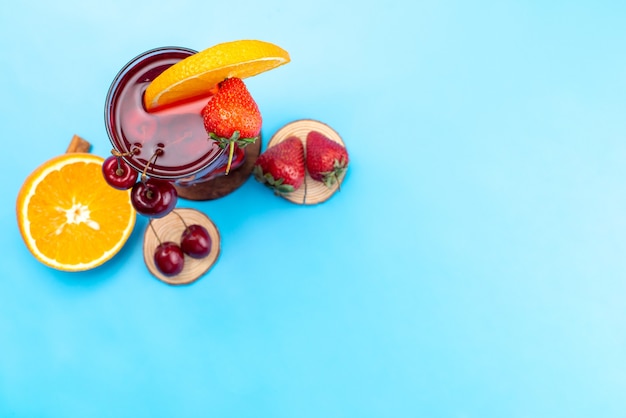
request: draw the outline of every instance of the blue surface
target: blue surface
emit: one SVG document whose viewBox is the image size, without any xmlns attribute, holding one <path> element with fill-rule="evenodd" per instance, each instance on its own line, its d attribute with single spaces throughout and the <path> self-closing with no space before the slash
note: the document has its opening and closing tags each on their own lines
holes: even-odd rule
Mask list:
<svg viewBox="0 0 626 418">
<path fill-rule="evenodd" d="M 0 417 L 490 417 L 626 417 L 626 100 L 626 7 L 623 2 L 459 1 L 262 2 L 242 0 L 235 5 L 236 17 L 222 4 L 189 0 L 166 3 L 110 0 L 102 3 L 17 1 L 0 13 L 0 89 L 5 181 L 1 220 L 4 273 L 0 282 Z M 106 89 L 121 66 L 137 54 L 154 47 L 174 44 L 200 50 L 220 42 L 246 38 L 272 41 L 289 51 L 293 62 L 246 82 L 263 113 L 265 138 L 293 119 L 312 118 L 327 122 L 343 136 L 353 160 L 343 190 L 321 206 L 301 207 L 275 197 L 252 178 L 233 194 L 217 201 L 179 203 L 208 213 L 222 233 L 223 254 L 209 274 L 189 287 L 169 287 L 150 276 L 143 263 L 140 240 L 146 221 L 141 218 L 129 243 L 113 260 L 93 271 L 77 274 L 57 272 L 37 263 L 22 243 L 15 220 L 15 198 L 25 177 L 42 162 L 63 151 L 74 133 L 91 141 L 94 154 L 108 155 L 110 148 L 102 120 Z"/>
</svg>

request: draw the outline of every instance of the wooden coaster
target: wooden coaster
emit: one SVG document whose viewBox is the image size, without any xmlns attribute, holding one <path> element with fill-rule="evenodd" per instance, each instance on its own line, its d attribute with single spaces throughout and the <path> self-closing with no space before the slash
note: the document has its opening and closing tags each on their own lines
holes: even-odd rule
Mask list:
<svg viewBox="0 0 626 418">
<path fill-rule="evenodd" d="M 345 147 L 343 140 L 336 131 L 326 124 L 316 120 L 308 119 L 304 119 L 294 121 L 284 126 L 275 133 L 267 144 L 268 148 L 279 143 L 292 136 L 298 137 L 303 143 L 306 150 L 306 142 L 307 136 L 310 131 L 317 131 Z M 327 200 L 338 190 L 348 168 L 346 168 L 339 178 L 337 183 L 329 188 L 321 182 L 314 180 L 307 172 L 302 186 L 293 192 L 280 196 L 296 204 L 312 205 L 321 203 Z"/>
<path fill-rule="evenodd" d="M 203 182 L 189 186 L 175 186 L 179 197 L 190 200 L 200 201 L 201 200 L 214 200 L 226 196 L 241 186 L 250 176 L 257 158 L 259 156 L 263 138 L 259 137 L 255 142 L 248 145 L 243 149 L 245 153 L 245 160 L 242 165 L 228 174 Z"/>
<path fill-rule="evenodd" d="M 180 285 L 192 283 L 208 272 L 218 259 L 220 252 L 220 234 L 214 223 L 203 213 L 194 209 L 182 208 L 178 209 L 162 218 L 158 218 L 151 221 L 152 227 L 148 225 L 144 233 L 144 241 L 143 245 L 144 261 L 150 273 L 163 282 L 173 285 Z M 209 255 L 201 259 L 196 259 L 185 255 L 183 272 L 175 276 L 167 276 L 161 273 L 157 268 L 154 261 L 154 254 L 159 242 L 171 241 L 179 243 L 185 227 L 185 222 L 187 225 L 200 224 L 207 229 L 212 243 Z M 184 224 L 178 215 L 184 219 Z"/>
</svg>

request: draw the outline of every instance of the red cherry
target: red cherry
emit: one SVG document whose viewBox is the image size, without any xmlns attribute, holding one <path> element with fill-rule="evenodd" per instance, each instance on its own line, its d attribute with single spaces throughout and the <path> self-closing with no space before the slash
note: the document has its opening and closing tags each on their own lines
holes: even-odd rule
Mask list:
<svg viewBox="0 0 626 418">
<path fill-rule="evenodd" d="M 160 244 L 155 250 L 154 259 L 155 264 L 161 273 L 168 276 L 174 276 L 180 273 L 184 267 L 184 255 L 180 247 L 174 242 L 169 241 Z"/>
<path fill-rule="evenodd" d="M 185 228 L 181 237 L 181 247 L 183 252 L 193 258 L 205 258 L 210 252 L 212 243 L 208 232 L 204 226 L 198 224 L 194 224 Z"/>
<path fill-rule="evenodd" d="M 127 162 L 120 157 L 115 156 L 111 156 L 106 158 L 102 166 L 102 171 L 105 181 L 112 187 L 121 190 L 129 190 L 137 182 L 138 174 Z"/>
<path fill-rule="evenodd" d="M 157 218 L 163 217 L 172 211 L 176 205 L 178 196 L 177 192 L 172 183 L 161 179 L 150 178 L 146 180 L 138 182 L 134 185 L 131 191 L 131 202 L 138 213 L 148 217 Z"/>
</svg>

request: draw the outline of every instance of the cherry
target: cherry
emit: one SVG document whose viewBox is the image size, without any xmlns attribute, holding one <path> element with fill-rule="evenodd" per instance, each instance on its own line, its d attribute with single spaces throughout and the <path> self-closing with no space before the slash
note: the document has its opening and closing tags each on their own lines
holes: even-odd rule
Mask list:
<svg viewBox="0 0 626 418">
<path fill-rule="evenodd" d="M 102 166 L 102 171 L 105 181 L 113 188 L 121 190 L 128 190 L 137 182 L 138 174 L 127 162 L 120 157 L 112 155 L 105 159 Z"/>
<path fill-rule="evenodd" d="M 138 182 L 132 187 L 131 194 L 131 201 L 137 212 L 148 217 L 157 218 L 163 217 L 173 210 L 176 205 L 178 196 L 177 192 L 172 183 L 164 180 L 152 178 L 148 178 L 147 180 Z"/>
<path fill-rule="evenodd" d="M 193 258 L 204 258 L 211 252 L 211 239 L 207 230 L 204 226 L 197 224 L 193 224 L 186 227 L 181 236 L 181 247 L 183 252 Z"/>
<path fill-rule="evenodd" d="M 169 241 L 161 243 L 155 250 L 154 257 L 154 262 L 161 273 L 168 276 L 174 276 L 180 273 L 184 267 L 184 255 L 180 247 L 176 243 Z"/>
</svg>

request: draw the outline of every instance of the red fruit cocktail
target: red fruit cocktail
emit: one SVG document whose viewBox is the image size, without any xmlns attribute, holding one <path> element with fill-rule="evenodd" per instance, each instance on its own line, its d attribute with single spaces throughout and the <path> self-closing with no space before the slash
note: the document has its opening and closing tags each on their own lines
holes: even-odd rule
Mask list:
<svg viewBox="0 0 626 418">
<path fill-rule="evenodd" d="M 181 60 L 197 52 L 193 50 L 179 47 L 164 47 L 148 51 L 131 60 L 117 75 L 111 85 L 106 98 L 105 109 L 105 124 L 109 138 L 114 148 L 114 153 L 124 159 L 134 170 L 147 176 L 172 181 L 176 186 L 183 187 L 201 183 L 224 174 L 228 157 L 227 152 L 214 141 L 210 139 L 204 127 L 201 112 L 208 100 L 212 86 L 207 86 L 206 96 L 190 100 L 149 112 L 143 106 L 143 95 L 149 83 L 166 69 Z M 245 154 L 241 149 L 236 148 L 231 170 L 240 166 L 245 161 Z"/>
</svg>

